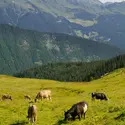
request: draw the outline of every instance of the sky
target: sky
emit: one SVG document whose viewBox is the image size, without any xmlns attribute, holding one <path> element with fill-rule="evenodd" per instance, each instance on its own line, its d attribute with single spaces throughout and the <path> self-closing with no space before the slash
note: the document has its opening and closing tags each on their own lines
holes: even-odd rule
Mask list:
<svg viewBox="0 0 125 125">
<path fill-rule="evenodd" d="M 125 1 L 125 0 L 99 0 L 104 3 L 107 2 L 120 2 Z"/>
</svg>

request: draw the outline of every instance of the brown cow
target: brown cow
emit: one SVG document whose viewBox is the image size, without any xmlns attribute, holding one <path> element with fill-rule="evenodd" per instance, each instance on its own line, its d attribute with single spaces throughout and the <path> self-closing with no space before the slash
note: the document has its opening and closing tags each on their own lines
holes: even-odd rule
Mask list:
<svg viewBox="0 0 125 125">
<path fill-rule="evenodd" d="M 70 119 L 70 115 L 74 121 L 75 119 L 75 118 L 77 115 L 80 121 L 83 114 L 84 115 L 84 119 L 85 119 L 85 115 L 87 111 L 88 107 L 88 106 L 87 102 L 83 101 L 81 102 L 79 102 L 73 105 L 68 111 L 64 113 L 65 119 L 63 120 L 69 120 Z"/>
<path fill-rule="evenodd" d="M 42 90 L 39 92 L 38 93 L 35 99 L 35 101 L 36 103 L 38 99 L 42 99 L 41 100 L 44 98 L 46 98 L 48 101 L 48 99 L 51 100 L 51 90 Z"/>
<path fill-rule="evenodd" d="M 37 116 L 37 109 L 36 105 L 30 105 L 28 108 L 28 116 L 27 117 L 29 121 L 29 123 L 34 124 L 36 124 Z"/>
<path fill-rule="evenodd" d="M 26 100 L 31 100 L 31 97 L 29 95 L 25 95 L 24 98 Z"/>
<path fill-rule="evenodd" d="M 2 94 L 2 99 L 3 101 L 7 99 L 10 99 L 12 102 L 12 97 L 8 94 L 4 94 L 3 96 Z"/>
</svg>

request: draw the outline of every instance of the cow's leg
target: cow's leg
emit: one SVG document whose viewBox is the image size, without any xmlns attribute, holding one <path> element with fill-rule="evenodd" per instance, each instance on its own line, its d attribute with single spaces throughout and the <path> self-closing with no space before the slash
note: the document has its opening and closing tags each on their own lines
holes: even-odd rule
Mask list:
<svg viewBox="0 0 125 125">
<path fill-rule="evenodd" d="M 34 119 L 35 124 L 36 123 L 37 117 L 35 114 Z"/>
<path fill-rule="evenodd" d="M 80 118 L 82 118 L 83 114 L 83 112 L 80 113 Z"/>
<path fill-rule="evenodd" d="M 81 114 L 79 112 L 78 116 L 80 122 L 81 119 Z"/>
<path fill-rule="evenodd" d="M 35 115 L 34 118 L 34 124 L 36 124 L 37 117 Z"/>
<path fill-rule="evenodd" d="M 41 98 L 41 102 L 43 99 L 43 95 Z"/>
<path fill-rule="evenodd" d="M 31 121 L 33 125 L 34 122 L 34 117 L 32 115 Z"/>
<path fill-rule="evenodd" d="M 36 121 L 35 116 L 32 116 L 32 125 L 35 125 Z"/>
<path fill-rule="evenodd" d="M 45 98 L 48 102 L 48 96 L 45 96 Z"/>
<path fill-rule="evenodd" d="M 95 97 L 92 97 L 92 101 L 95 101 Z"/>
<path fill-rule="evenodd" d="M 49 96 L 49 100 L 52 101 L 51 96 Z"/>
<path fill-rule="evenodd" d="M 83 113 L 84 115 L 84 120 L 85 118 L 85 114 L 87 113 Z"/>
<path fill-rule="evenodd" d="M 75 120 L 75 116 L 72 116 L 72 120 L 74 121 Z"/>
<path fill-rule="evenodd" d="M 30 117 L 29 119 L 28 117 L 29 124 L 32 122 Z"/>
</svg>

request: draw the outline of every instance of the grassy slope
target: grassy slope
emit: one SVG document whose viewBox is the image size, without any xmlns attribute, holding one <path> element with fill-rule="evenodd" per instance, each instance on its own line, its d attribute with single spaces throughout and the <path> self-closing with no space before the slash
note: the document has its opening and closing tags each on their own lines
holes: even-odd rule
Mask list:
<svg viewBox="0 0 125 125">
<path fill-rule="evenodd" d="M 27 124 L 27 120 L 26 117 L 27 113 L 28 101 L 24 101 L 24 97 L 23 99 L 24 94 L 29 94 L 33 98 L 34 98 L 36 94 L 40 89 L 47 88 L 52 90 L 52 97 L 53 101 L 49 102 L 45 100 L 37 103 L 36 104 L 38 108 L 38 118 L 37 125 L 65 125 L 63 124 L 70 125 L 84 125 L 82 124 L 89 125 L 124 125 L 125 121 L 121 119 L 119 120 L 114 120 L 114 118 L 118 116 L 123 112 L 125 111 L 125 87 L 124 83 L 125 79 L 125 69 L 120 69 L 98 80 L 93 81 L 89 83 L 66 83 L 54 81 L 44 80 L 28 79 L 24 79 L 16 78 L 8 76 L 0 76 L 0 96 L 4 93 L 8 93 L 12 95 L 14 99 L 11 103 L 11 101 L 0 102 L 0 125 L 23 125 Z M 72 122 L 63 123 L 64 116 L 63 115 L 64 110 L 65 110 L 69 109 L 72 105 L 73 104 L 82 100 L 86 100 L 88 102 L 89 106 L 87 114 L 85 120 L 78 121 L 78 118 L 76 121 Z M 98 101 L 92 102 L 90 93 L 94 91 L 106 93 L 110 100 L 109 102 L 103 101 L 104 102 Z M 23 124 L 18 124 L 21 123 Z"/>
</svg>

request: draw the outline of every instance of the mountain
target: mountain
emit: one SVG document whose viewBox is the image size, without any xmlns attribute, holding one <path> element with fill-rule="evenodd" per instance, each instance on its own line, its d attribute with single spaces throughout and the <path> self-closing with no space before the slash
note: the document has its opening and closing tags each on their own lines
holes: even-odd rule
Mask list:
<svg viewBox="0 0 125 125">
<path fill-rule="evenodd" d="M 4 1 L 0 1 L 0 24 L 7 24 L 17 26 L 26 29 L 36 30 L 41 32 L 62 33 L 78 36 L 85 38 L 94 40 L 109 43 L 107 44 L 115 45 L 120 48 L 124 50 L 125 50 L 124 41 L 124 36 L 125 30 L 123 29 L 124 25 L 125 9 L 125 2 L 116 3 L 104 4 L 102 3 L 98 0 L 20 0 L 2 0 Z"/>
<path fill-rule="evenodd" d="M 122 49 L 125 49 L 125 27 L 124 29 L 125 23 L 125 15 L 113 14 L 114 15 L 107 14 L 109 15 L 103 15 L 98 18 L 98 23 L 90 27 L 86 28 L 86 36 L 90 39 L 94 39 L 100 41 L 104 41 L 111 44 L 111 41 L 113 41 L 113 45 L 114 45 Z M 103 36 L 101 37 L 98 36 Z M 93 31 L 95 32 L 92 32 Z"/>
<path fill-rule="evenodd" d="M 0 23 L 5 23 L 22 27 L 22 28 L 35 29 L 43 32 L 45 31 L 50 32 L 71 33 L 75 33 L 75 31 L 79 30 L 83 31 L 83 27 L 81 26 L 91 25 L 94 23 L 93 18 L 95 18 L 97 12 L 100 12 L 99 5 L 97 4 L 101 3 L 98 1 L 96 4 L 96 1 L 90 0 L 89 0 L 86 2 L 82 0 L 57 0 L 20 0 L 22 1 L 16 0 L 17 1 L 11 0 L 3 0 L 5 1 L 0 1 L 0 16 L 1 18 Z M 87 23 L 87 21 L 83 21 L 83 19 L 87 20 L 91 20 Z M 63 27 L 68 27 L 64 30 L 63 32 Z M 92 8 L 90 9 L 88 11 L 88 8 Z M 74 4 L 77 3 L 77 6 Z M 68 32 L 67 30 L 68 28 Z"/>
<path fill-rule="evenodd" d="M 103 59 L 107 59 L 120 54 L 123 53 L 121 50 L 113 46 L 98 42 L 81 38 L 64 34 L 50 33 L 42 33 L 40 32 L 21 29 L 20 28 L 7 25 L 0 25 L 0 65 L 1 65 L 0 69 L 0 73 L 3 74 L 10 74 L 21 71 L 28 68 L 49 63 L 52 62 L 70 62 L 87 61 Z"/>
<path fill-rule="evenodd" d="M 115 14 L 125 14 L 125 8 L 124 10 L 125 6 L 125 1 L 121 2 L 118 2 L 110 4 L 109 4 L 105 7 L 110 11 Z"/>
</svg>

